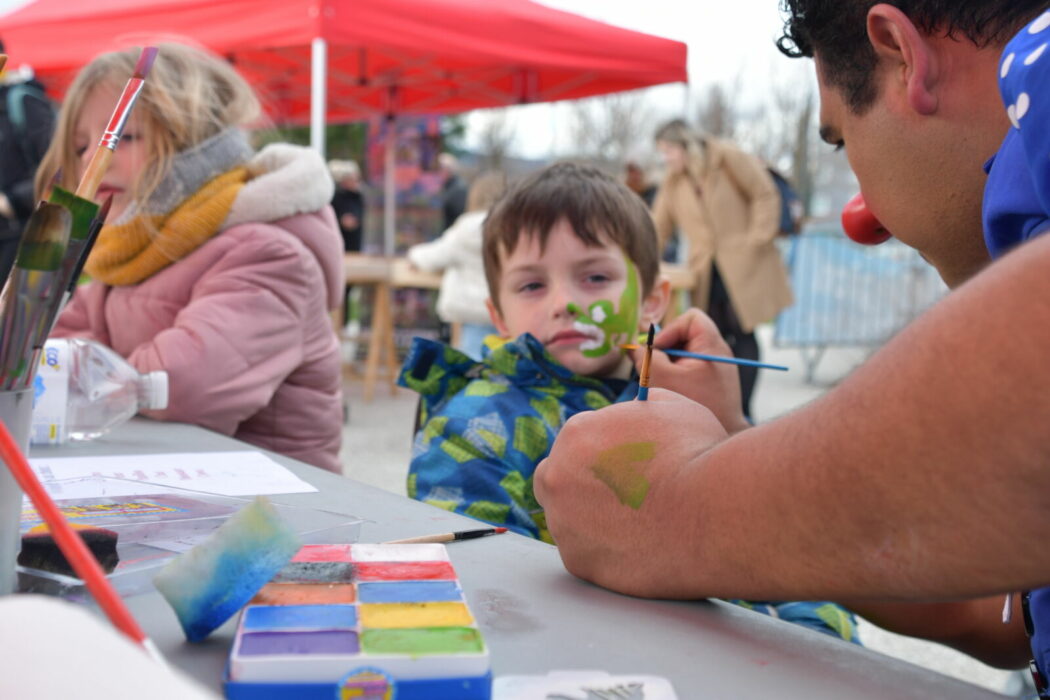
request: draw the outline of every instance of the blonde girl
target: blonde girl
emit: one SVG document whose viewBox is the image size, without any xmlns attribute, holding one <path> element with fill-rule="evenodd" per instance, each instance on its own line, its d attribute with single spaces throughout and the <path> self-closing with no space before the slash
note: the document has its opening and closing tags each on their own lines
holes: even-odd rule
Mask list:
<svg viewBox="0 0 1050 700">
<path fill-rule="evenodd" d="M 247 83 L 224 61 L 200 49 L 174 44 L 163 44 L 97 196 L 113 197 L 113 208 L 85 268 L 93 281 L 80 288 L 56 325 L 54 336 L 90 337 L 117 350 L 141 371 L 164 370 L 169 373 L 169 407 L 150 416 L 163 420 L 190 422 L 337 472 L 342 409 L 338 347 L 327 313 L 339 305 L 343 285 L 341 238 L 328 205 L 334 188 L 322 158 L 308 149 L 276 143 L 254 154 L 242 128 L 259 119 L 259 104 Z M 105 127 L 121 87 L 133 71 L 137 49 L 100 55 L 81 71 L 65 96 L 55 137 L 36 176 L 40 192 L 56 177 L 67 188 L 75 187 Z"/>
</svg>

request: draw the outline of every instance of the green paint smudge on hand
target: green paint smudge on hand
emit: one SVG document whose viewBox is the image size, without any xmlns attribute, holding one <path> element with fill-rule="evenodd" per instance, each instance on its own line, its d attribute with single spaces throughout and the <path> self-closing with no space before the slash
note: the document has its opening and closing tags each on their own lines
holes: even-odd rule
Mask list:
<svg viewBox="0 0 1050 700">
<path fill-rule="evenodd" d="M 643 504 L 651 485 L 644 473 L 643 464 L 652 460 L 655 455 L 655 441 L 622 444 L 598 454 L 596 463 L 591 466 L 591 471 L 616 494 L 621 503 L 637 510 Z"/>
<path fill-rule="evenodd" d="M 594 358 L 603 356 L 615 350 L 626 352 L 619 345 L 632 342 L 638 331 L 640 300 L 638 277 L 635 265 L 624 255 L 627 271 L 626 285 L 621 296 L 618 311 L 610 300 L 599 300 L 591 303 L 586 312 L 571 301 L 567 306 L 568 312 L 576 316 L 578 323 L 599 327 L 603 335 L 603 342 L 598 347 L 581 351 L 585 357 Z"/>
</svg>

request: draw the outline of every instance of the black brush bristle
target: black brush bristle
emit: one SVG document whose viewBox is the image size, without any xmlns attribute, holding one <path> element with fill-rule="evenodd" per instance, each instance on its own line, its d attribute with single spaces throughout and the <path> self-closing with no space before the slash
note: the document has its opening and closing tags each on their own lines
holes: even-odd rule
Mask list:
<svg viewBox="0 0 1050 700">
<path fill-rule="evenodd" d="M 78 576 L 68 561 L 50 532 L 30 532 L 22 536 L 20 552 L 16 562 L 22 566 L 74 577 Z M 75 531 L 79 535 L 106 573 L 112 572 L 120 560 L 116 548 L 119 534 L 111 530 L 100 528 L 83 528 Z"/>
<path fill-rule="evenodd" d="M 109 194 L 103 202 L 95 218 L 104 223 L 108 216 L 112 204 L 113 194 Z"/>
</svg>

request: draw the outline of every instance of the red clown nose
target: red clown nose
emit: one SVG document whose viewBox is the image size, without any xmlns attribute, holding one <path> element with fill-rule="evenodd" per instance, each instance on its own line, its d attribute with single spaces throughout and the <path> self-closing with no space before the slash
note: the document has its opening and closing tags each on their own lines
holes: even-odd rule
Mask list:
<svg viewBox="0 0 1050 700">
<path fill-rule="evenodd" d="M 858 193 L 844 206 L 841 216 L 841 222 L 846 235 L 855 242 L 866 245 L 877 245 L 891 238 L 891 234 L 868 209 L 862 193 Z"/>
</svg>

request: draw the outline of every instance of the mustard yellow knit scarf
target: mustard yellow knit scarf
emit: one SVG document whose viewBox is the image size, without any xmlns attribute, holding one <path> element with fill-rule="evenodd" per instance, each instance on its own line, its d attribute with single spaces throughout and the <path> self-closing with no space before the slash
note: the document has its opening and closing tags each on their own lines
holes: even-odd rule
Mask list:
<svg viewBox="0 0 1050 700">
<path fill-rule="evenodd" d="M 103 226 L 85 266 L 85 272 L 95 279 L 112 286 L 135 285 L 175 262 L 183 258 L 218 233 L 242 187 L 249 178 L 246 167 L 237 167 L 212 179 L 168 213 L 159 215 L 140 215 L 123 224 Z"/>
</svg>

